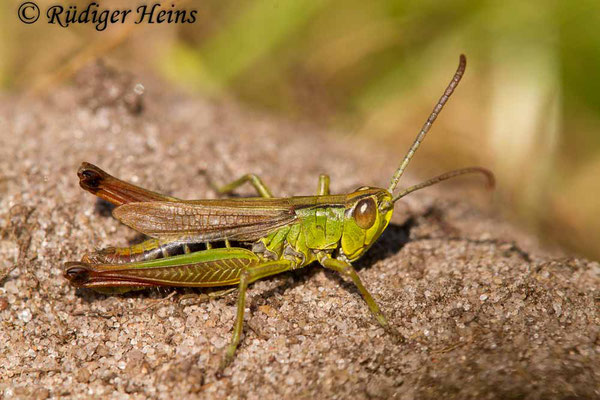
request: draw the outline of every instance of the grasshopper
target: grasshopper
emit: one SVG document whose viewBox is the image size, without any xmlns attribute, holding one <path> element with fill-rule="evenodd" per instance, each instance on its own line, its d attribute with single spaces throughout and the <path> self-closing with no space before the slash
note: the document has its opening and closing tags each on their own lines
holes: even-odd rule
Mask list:
<svg viewBox="0 0 600 400">
<path fill-rule="evenodd" d="M 83 163 L 78 172 L 82 188 L 115 205 L 112 215 L 126 225 L 151 238 L 140 244 L 122 248 L 110 247 L 87 254 L 78 262 L 67 262 L 64 275 L 73 285 L 110 293 L 117 293 L 157 286 L 208 287 L 237 286 L 239 291 L 232 339 L 226 350 L 221 369 L 232 361 L 241 338 L 248 285 L 265 277 L 304 267 L 315 262 L 348 278 L 353 282 L 379 324 L 389 330 L 388 321 L 352 266 L 373 244 L 385 230 L 391 218 L 396 201 L 413 192 L 451 178 L 470 173 L 482 173 L 493 187 L 494 178 L 492 172 L 480 167 L 471 167 L 448 172 L 395 193 L 399 181 L 417 149 L 464 74 L 467 59 L 461 54 L 458 69 L 393 176 L 387 189 L 363 186 L 348 194 L 330 195 L 328 175 L 319 176 L 317 195 L 276 198 L 257 175 L 248 174 L 217 190 L 222 194 L 230 193 L 248 181 L 261 197 L 199 200 L 183 200 L 153 192 L 117 179 L 91 164 Z"/>
</svg>

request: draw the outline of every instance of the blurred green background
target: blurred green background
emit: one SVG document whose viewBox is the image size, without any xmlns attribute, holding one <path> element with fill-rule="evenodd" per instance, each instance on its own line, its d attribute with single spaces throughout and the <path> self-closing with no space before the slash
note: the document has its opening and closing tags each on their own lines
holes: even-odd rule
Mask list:
<svg viewBox="0 0 600 400">
<path fill-rule="evenodd" d="M 22 92 L 68 82 L 73 72 L 97 57 L 134 73 L 152 73 L 191 93 L 235 98 L 253 108 L 369 138 L 404 153 L 454 71 L 460 52 L 469 56 L 466 76 L 410 170 L 424 177 L 453 168 L 474 164 L 490 167 L 498 176 L 498 201 L 511 218 L 548 241 L 556 241 L 592 258 L 600 259 L 600 91 L 600 1 L 492 1 L 306 0 L 170 1 L 180 8 L 199 10 L 195 25 L 116 25 L 97 33 L 92 25 L 75 25 L 66 29 L 40 21 L 28 26 L 17 20 L 18 1 L 9 0 L 0 4 L 0 78 L 4 93 Z M 96 0 L 103 8 L 136 7 L 139 2 Z M 54 4 L 85 6 L 86 1 L 37 1 L 42 10 Z"/>
</svg>

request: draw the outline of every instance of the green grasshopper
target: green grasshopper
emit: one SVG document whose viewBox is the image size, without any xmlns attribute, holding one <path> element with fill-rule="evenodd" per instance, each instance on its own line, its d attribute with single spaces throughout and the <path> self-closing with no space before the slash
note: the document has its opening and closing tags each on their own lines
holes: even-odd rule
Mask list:
<svg viewBox="0 0 600 400">
<path fill-rule="evenodd" d="M 470 173 L 482 173 L 493 186 L 493 174 L 484 168 L 472 167 L 448 172 L 394 194 L 398 183 L 415 152 L 461 79 L 466 66 L 466 58 L 461 54 L 457 71 L 392 178 L 388 189 L 362 186 L 350 194 L 331 195 L 329 189 L 329 176 L 320 175 L 317 195 L 276 199 L 258 176 L 249 174 L 217 190 L 223 194 L 230 193 L 246 182 L 251 183 L 261 197 L 200 200 L 182 200 L 146 190 L 115 178 L 91 164 L 83 163 L 78 172 L 81 187 L 116 206 L 112 213 L 120 222 L 152 238 L 140 244 L 124 248 L 111 247 L 85 255 L 81 262 L 66 262 L 65 276 L 74 286 L 89 288 L 104 292 L 117 293 L 157 286 L 208 287 L 238 286 L 239 292 L 233 336 L 224 356 L 222 369 L 232 361 L 242 335 L 247 286 L 258 279 L 304 267 L 314 262 L 351 279 L 380 325 L 389 330 L 388 321 L 352 266 L 373 244 L 385 230 L 392 216 L 395 202 L 410 193 L 454 177 Z"/>
</svg>

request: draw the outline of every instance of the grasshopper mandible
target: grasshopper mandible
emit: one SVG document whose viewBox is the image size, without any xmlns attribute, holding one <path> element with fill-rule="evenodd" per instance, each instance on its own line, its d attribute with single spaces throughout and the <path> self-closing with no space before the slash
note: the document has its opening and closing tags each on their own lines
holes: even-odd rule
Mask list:
<svg viewBox="0 0 600 400">
<path fill-rule="evenodd" d="M 232 361 L 242 333 L 247 286 L 256 280 L 309 265 L 315 262 L 350 279 L 361 294 L 378 323 L 389 329 L 388 321 L 351 264 L 368 250 L 386 228 L 392 216 L 395 202 L 410 193 L 460 175 L 478 173 L 484 174 L 493 187 L 494 175 L 484 168 L 474 167 L 451 171 L 395 193 L 397 185 L 412 157 L 461 79 L 466 66 L 466 58 L 461 54 L 458 69 L 395 173 L 388 188 L 361 187 L 349 194 L 331 195 L 329 189 L 329 176 L 320 175 L 317 195 L 276 199 L 258 176 L 249 174 L 217 190 L 223 194 L 230 193 L 245 182 L 251 183 L 261 197 L 200 200 L 182 200 L 143 189 L 113 177 L 91 164 L 83 163 L 78 172 L 82 188 L 115 205 L 113 216 L 126 225 L 152 238 L 140 244 L 123 248 L 111 247 L 84 255 L 81 262 L 67 262 L 65 276 L 73 285 L 113 293 L 159 286 L 205 287 L 238 286 L 239 290 L 236 316 L 232 339 L 226 350 L 222 369 Z"/>
</svg>

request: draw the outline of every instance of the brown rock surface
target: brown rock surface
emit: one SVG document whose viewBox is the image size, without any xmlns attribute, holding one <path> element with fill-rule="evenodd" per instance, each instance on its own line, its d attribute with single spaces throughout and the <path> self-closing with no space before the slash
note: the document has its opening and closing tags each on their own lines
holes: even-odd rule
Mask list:
<svg viewBox="0 0 600 400">
<path fill-rule="evenodd" d="M 111 296 L 71 288 L 62 276 L 63 262 L 79 259 L 86 250 L 109 245 L 124 245 L 140 238 L 109 216 L 100 203 L 79 188 L 75 172 L 82 161 L 95 163 L 114 175 L 155 190 L 185 198 L 215 197 L 198 171 L 206 168 L 221 182 L 248 172 L 259 173 L 278 195 L 313 194 L 319 173 L 330 173 L 334 192 L 348 191 L 362 184 L 386 185 L 404 150 L 382 149 L 371 141 L 321 132 L 309 126 L 285 123 L 228 103 L 196 99 L 150 89 L 146 92 L 142 112 L 128 81 L 96 73 L 84 77 L 77 89 L 63 89 L 42 101 L 6 97 L 0 100 L 0 266 L 4 272 L 17 265 L 0 284 L 0 392 L 6 398 L 45 397 L 186 398 L 200 394 L 205 398 L 438 398 L 600 398 L 599 263 L 546 252 L 530 237 L 465 201 L 464 190 L 477 184 L 452 184 L 412 195 L 382 238 L 357 265 L 361 276 L 393 325 L 410 340 L 400 345 L 378 327 L 353 285 L 315 265 L 251 285 L 244 336 L 235 361 L 220 380 L 214 374 L 232 330 L 236 294 L 205 302 L 194 300 L 177 301 L 181 294 L 206 292 L 159 290 Z"/>
</svg>

